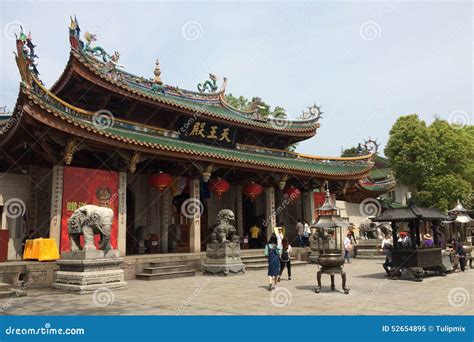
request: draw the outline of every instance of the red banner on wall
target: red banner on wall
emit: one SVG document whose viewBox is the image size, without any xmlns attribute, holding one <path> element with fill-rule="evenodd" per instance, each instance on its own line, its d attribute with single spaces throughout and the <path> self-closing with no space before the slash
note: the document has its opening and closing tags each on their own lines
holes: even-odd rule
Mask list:
<svg viewBox="0 0 474 342">
<path fill-rule="evenodd" d="M 111 230 L 111 245 L 113 249 L 117 248 L 118 221 L 119 181 L 119 176 L 118 172 L 92 169 L 69 167 L 64 167 L 61 225 L 61 242 L 60 247 L 61 251 L 70 251 L 70 247 L 67 221 L 75 210 L 84 205 L 90 204 L 109 207 L 114 211 L 114 218 Z M 99 235 L 95 236 L 96 247 L 98 247 Z M 83 245 L 82 237 L 81 239 L 81 245 Z"/>
</svg>

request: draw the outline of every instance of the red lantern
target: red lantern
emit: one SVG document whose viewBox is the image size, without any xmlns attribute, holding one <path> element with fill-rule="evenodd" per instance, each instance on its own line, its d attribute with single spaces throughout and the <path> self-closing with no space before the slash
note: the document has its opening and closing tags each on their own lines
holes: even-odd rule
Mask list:
<svg viewBox="0 0 474 342">
<path fill-rule="evenodd" d="M 292 200 L 297 200 L 301 195 L 301 191 L 297 188 L 293 186 L 289 186 L 291 187 L 287 187 L 284 191 L 284 196 Z"/>
<path fill-rule="evenodd" d="M 226 181 L 223 179 L 216 179 L 218 180 L 213 180 L 209 181 L 210 190 L 217 194 L 218 196 L 219 197 L 230 189 L 230 184 Z"/>
<path fill-rule="evenodd" d="M 172 177 L 167 173 L 163 173 L 161 170 L 159 173 L 155 173 L 150 176 L 148 180 L 148 184 L 155 187 L 161 192 L 171 185 L 172 181 Z"/>
<path fill-rule="evenodd" d="M 249 197 L 252 200 L 250 201 L 254 201 L 255 198 L 262 194 L 263 190 L 263 188 L 260 184 L 252 182 L 244 186 L 242 190 L 245 196 Z"/>
</svg>

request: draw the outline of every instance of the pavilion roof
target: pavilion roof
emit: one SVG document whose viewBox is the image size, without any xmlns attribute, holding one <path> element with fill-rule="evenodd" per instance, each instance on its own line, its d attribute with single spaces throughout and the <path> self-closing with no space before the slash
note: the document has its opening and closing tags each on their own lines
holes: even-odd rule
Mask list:
<svg viewBox="0 0 474 342">
<path fill-rule="evenodd" d="M 400 208 L 387 209 L 380 215 L 369 219 L 375 222 L 405 222 L 413 220 L 442 220 L 446 219 L 446 215 L 443 214 L 436 209 L 432 208 L 425 208 L 421 207 L 411 206 L 412 207 Z"/>
</svg>

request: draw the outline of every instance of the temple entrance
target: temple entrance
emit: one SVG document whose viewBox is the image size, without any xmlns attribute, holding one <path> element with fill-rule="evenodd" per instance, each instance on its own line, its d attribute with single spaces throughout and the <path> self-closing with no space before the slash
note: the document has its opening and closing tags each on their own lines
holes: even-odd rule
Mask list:
<svg viewBox="0 0 474 342">
<path fill-rule="evenodd" d="M 243 197 L 242 205 L 243 213 L 243 234 L 248 237 L 249 241 L 249 248 L 253 249 L 260 248 L 264 245 L 265 241 L 265 229 L 263 226 L 263 217 L 257 217 L 257 212 L 256 203 L 246 196 L 242 195 Z M 254 237 L 256 233 L 253 228 L 252 228 L 255 224 L 259 229 L 258 235 L 258 239 L 252 238 L 252 232 Z"/>
<path fill-rule="evenodd" d="M 131 189 L 127 188 L 126 193 L 126 212 L 127 210 L 126 217 L 126 255 L 133 255 L 138 254 L 138 247 L 139 245 L 135 235 L 135 228 L 136 230 L 135 223 L 135 197 Z"/>
</svg>

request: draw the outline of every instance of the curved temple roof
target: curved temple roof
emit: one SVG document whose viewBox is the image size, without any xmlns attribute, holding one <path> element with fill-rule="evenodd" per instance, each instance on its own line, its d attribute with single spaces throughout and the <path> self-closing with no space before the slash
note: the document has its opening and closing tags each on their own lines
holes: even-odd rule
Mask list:
<svg viewBox="0 0 474 342">
<path fill-rule="evenodd" d="M 227 82 L 225 77 L 221 89 L 217 90 L 216 79 L 214 75 L 210 75 L 215 87 L 210 92 L 185 90 L 177 87 L 164 84 L 153 79 L 149 79 L 129 73 L 120 69 L 122 66 L 117 63 L 120 55 L 117 51 L 112 56 L 99 46 L 91 47 L 90 45 L 95 39 L 91 39 L 92 34 L 86 33 L 87 44 L 80 39 L 80 29 L 76 19 L 71 19 L 70 33 L 71 51 L 71 56 L 68 66 L 76 60 L 93 73 L 114 86 L 154 102 L 158 105 L 166 104 L 184 110 L 195 113 L 203 114 L 215 119 L 224 120 L 237 124 L 252 127 L 261 128 L 281 134 L 302 134 L 309 137 L 314 135 L 320 126 L 319 120 L 321 116 L 320 113 L 311 113 L 296 120 L 267 117 L 262 117 L 258 112 L 258 107 L 251 111 L 240 110 L 233 107 L 225 99 L 225 90 Z M 66 71 L 51 88 L 52 92 L 57 94 L 65 83 Z"/>
</svg>

